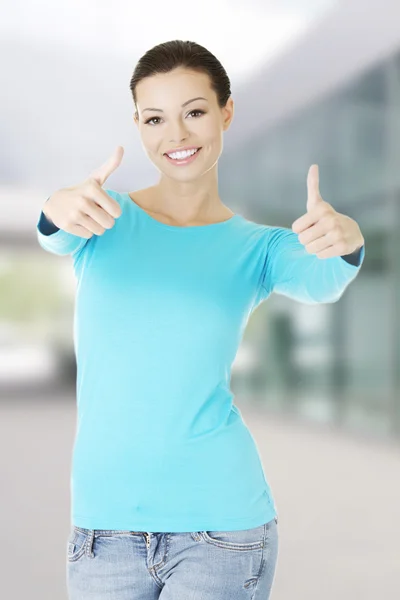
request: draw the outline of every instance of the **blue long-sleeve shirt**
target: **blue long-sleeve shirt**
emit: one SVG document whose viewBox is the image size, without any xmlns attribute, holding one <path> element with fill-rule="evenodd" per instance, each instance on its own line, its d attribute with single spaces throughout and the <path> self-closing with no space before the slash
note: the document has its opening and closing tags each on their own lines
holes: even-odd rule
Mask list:
<svg viewBox="0 0 400 600">
<path fill-rule="evenodd" d="M 364 259 L 364 245 L 355 256 L 320 259 L 308 253 L 292 230 L 254 223 L 237 214 L 223 222 L 200 226 L 178 227 L 158 222 L 125 194 L 109 189 L 104 190 L 121 205 L 122 213 L 111 229 L 88 239 L 73 235 L 51 224 L 42 213 L 37 224 L 38 241 L 45 251 L 71 256 L 77 282 L 74 322 L 74 342 L 77 364 L 77 403 L 78 421 L 73 453 L 71 485 L 71 517 L 74 524 L 85 528 L 167 532 L 248 529 L 269 521 L 278 514 L 254 439 L 245 424 L 230 389 L 231 368 L 251 312 L 274 291 L 304 303 L 336 302 L 358 273 Z"/>
</svg>

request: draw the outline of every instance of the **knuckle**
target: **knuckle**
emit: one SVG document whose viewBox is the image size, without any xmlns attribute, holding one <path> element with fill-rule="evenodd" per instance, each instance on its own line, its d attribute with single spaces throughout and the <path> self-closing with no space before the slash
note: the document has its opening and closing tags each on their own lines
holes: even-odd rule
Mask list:
<svg viewBox="0 0 400 600">
<path fill-rule="evenodd" d="M 341 227 L 341 221 L 339 215 L 335 214 L 333 218 L 334 218 L 334 223 L 336 228 L 340 229 Z"/>
<path fill-rule="evenodd" d="M 334 227 L 330 227 L 328 231 L 325 234 L 329 241 L 338 241 L 338 233 Z"/>
<path fill-rule="evenodd" d="M 332 231 L 336 232 L 339 231 L 339 223 L 337 217 L 334 215 L 330 215 L 329 217 L 328 215 L 327 221 L 329 229 L 332 233 Z"/>
<path fill-rule="evenodd" d="M 86 197 L 81 194 L 78 201 L 76 210 L 79 213 L 83 212 L 89 205 L 90 201 Z"/>
<path fill-rule="evenodd" d="M 334 228 L 336 224 L 336 216 L 330 213 L 326 214 L 326 218 L 328 225 L 329 223 L 330 228 Z"/>
<path fill-rule="evenodd" d="M 91 176 L 86 180 L 86 184 L 93 187 L 98 185 L 94 177 L 92 176 Z"/>
<path fill-rule="evenodd" d="M 79 221 L 81 217 L 82 213 L 79 207 L 75 207 L 71 210 L 70 217 L 71 222 L 75 222 L 75 223 Z"/>
<path fill-rule="evenodd" d="M 97 183 L 94 179 L 90 178 L 89 179 L 87 182 L 86 188 L 89 195 L 93 195 L 93 194 L 97 193 L 98 188 L 98 184 Z"/>
</svg>

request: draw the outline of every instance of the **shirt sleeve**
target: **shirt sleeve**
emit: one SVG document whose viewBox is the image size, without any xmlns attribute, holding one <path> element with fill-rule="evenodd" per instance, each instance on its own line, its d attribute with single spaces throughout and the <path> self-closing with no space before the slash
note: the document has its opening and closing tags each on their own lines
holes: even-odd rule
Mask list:
<svg viewBox="0 0 400 600">
<path fill-rule="evenodd" d="M 85 238 L 72 234 L 61 229 L 47 219 L 42 210 L 36 228 L 37 238 L 40 245 L 43 249 L 51 253 L 59 255 L 68 255 L 75 256 L 78 252 L 84 248 L 91 238 Z"/>
<path fill-rule="evenodd" d="M 336 302 L 342 295 L 349 284 L 357 275 L 365 258 L 365 244 L 359 251 L 345 257 L 353 257 L 353 263 L 355 254 L 359 254 L 358 264 L 353 264 L 340 256 L 323 259 L 318 258 L 315 254 L 309 254 L 298 238 L 298 234 L 289 229 L 278 227 L 270 227 L 268 230 L 265 260 L 261 277 L 261 283 L 262 293 L 264 297 L 274 292 L 306 304 L 327 303 Z"/>
</svg>

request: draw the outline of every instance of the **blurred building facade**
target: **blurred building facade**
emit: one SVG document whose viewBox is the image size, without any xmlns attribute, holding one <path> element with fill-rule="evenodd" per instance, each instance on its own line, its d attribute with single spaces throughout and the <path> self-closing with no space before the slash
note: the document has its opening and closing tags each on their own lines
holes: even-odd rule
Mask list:
<svg viewBox="0 0 400 600">
<path fill-rule="evenodd" d="M 263 403 L 337 426 L 400 439 L 400 245 L 398 231 L 400 221 L 400 32 L 392 36 L 389 11 L 386 28 L 379 27 L 379 17 L 372 3 L 368 6 L 369 16 L 361 19 L 356 10 L 334 12 L 300 43 L 238 94 L 240 121 L 236 131 L 235 148 L 224 156 L 221 183 L 229 205 L 257 222 L 290 228 L 293 221 L 306 212 L 306 176 L 311 163 L 319 164 L 321 195 L 337 210 L 355 219 L 359 224 L 365 239 L 366 256 L 360 272 L 337 303 L 308 306 L 274 294 L 252 316 L 266 334 L 260 337 L 256 392 Z"/>
</svg>

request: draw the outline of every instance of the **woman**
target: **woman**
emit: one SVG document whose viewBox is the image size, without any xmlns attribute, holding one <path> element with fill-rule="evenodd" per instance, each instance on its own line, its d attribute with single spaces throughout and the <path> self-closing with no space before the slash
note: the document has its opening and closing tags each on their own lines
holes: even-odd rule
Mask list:
<svg viewBox="0 0 400 600">
<path fill-rule="evenodd" d="M 217 163 L 222 151 L 223 135 L 234 117 L 229 78 L 220 62 L 205 48 L 191 41 L 171 41 L 152 48 L 138 61 L 130 85 L 136 110 L 134 117 L 145 152 L 161 174 L 157 185 L 125 194 L 101 186 L 122 161 L 122 148 L 82 184 L 57 191 L 46 202 L 38 224 L 38 239 L 43 248 L 56 254 L 71 254 L 78 283 L 74 323 L 77 376 L 78 423 L 72 465 L 72 525 L 67 547 L 67 580 L 70 600 L 188 600 L 267 600 L 270 596 L 278 553 L 277 511 L 255 444 L 230 391 L 230 370 L 251 312 L 274 291 L 307 302 L 323 302 L 338 298 L 360 269 L 364 250 L 347 260 L 320 261 L 305 250 L 294 231 L 254 223 L 231 211 L 219 197 Z M 362 244 L 353 224 L 350 253 Z"/>
</svg>

